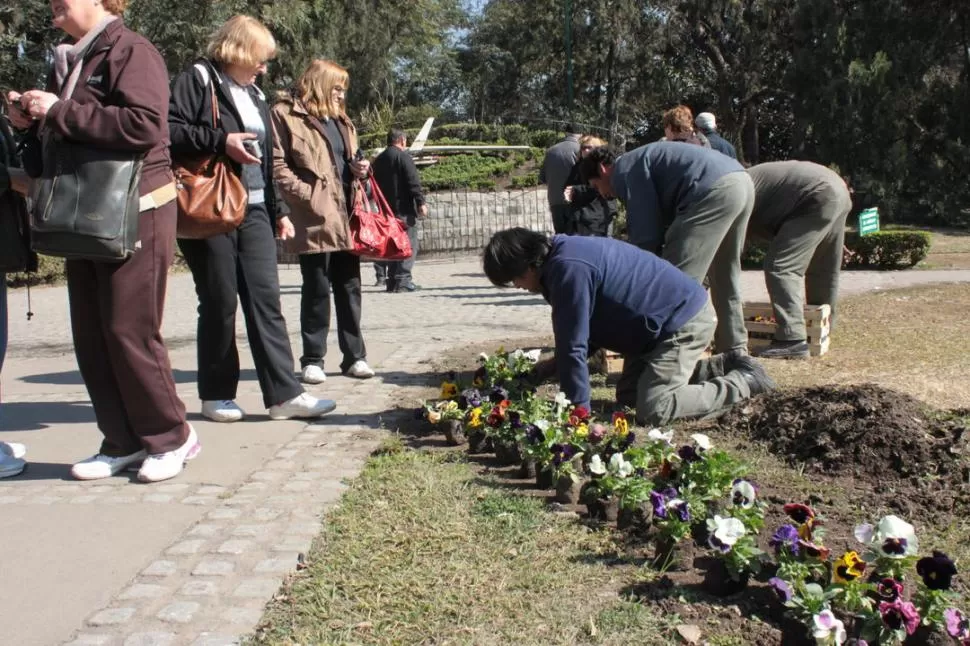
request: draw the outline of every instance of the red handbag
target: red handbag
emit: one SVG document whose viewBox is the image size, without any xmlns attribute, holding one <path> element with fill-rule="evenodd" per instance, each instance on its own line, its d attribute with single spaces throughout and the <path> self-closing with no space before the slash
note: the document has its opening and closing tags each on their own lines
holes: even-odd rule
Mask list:
<svg viewBox="0 0 970 646">
<path fill-rule="evenodd" d="M 405 260 L 413 254 L 405 223 L 393 214 L 378 185 L 371 176 L 363 180 L 355 180 L 354 193 L 354 205 L 350 220 L 350 229 L 353 246 L 352 253 L 366 257 L 384 260 Z"/>
</svg>

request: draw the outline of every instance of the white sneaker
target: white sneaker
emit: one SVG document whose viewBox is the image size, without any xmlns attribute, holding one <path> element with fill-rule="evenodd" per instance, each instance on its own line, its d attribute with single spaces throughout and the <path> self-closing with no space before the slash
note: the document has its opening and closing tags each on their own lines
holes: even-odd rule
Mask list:
<svg viewBox="0 0 970 646">
<path fill-rule="evenodd" d="M 138 473 L 138 479 L 143 482 L 156 482 L 165 480 L 175 477 L 183 470 L 185 463 L 195 458 L 200 452 L 202 448 L 194 427 L 189 423 L 189 434 L 185 443 L 177 449 L 165 453 L 148 455 Z"/>
<path fill-rule="evenodd" d="M 229 423 L 238 421 L 243 419 L 245 415 L 244 411 L 232 400 L 204 400 L 202 403 L 202 415 L 207 418 L 216 422 Z"/>
<path fill-rule="evenodd" d="M 15 457 L 0 450 L 0 479 L 18 475 L 23 472 L 26 466 L 26 462 L 18 457 Z"/>
<path fill-rule="evenodd" d="M 106 478 L 113 476 L 124 470 L 128 467 L 145 459 L 148 453 L 142 450 L 127 456 L 115 457 L 97 454 L 72 466 L 71 473 L 74 478 L 80 480 L 92 480 Z"/>
<path fill-rule="evenodd" d="M 24 444 L 7 442 L 0 442 L 0 453 L 4 454 L 11 457 L 20 459 L 24 457 L 26 453 L 26 448 Z"/>
<path fill-rule="evenodd" d="M 375 373 L 364 360 L 358 360 L 347 370 L 346 374 L 349 376 L 361 379 L 367 379 L 375 376 Z"/>
<path fill-rule="evenodd" d="M 336 402 L 328 399 L 318 399 L 306 392 L 304 392 L 292 399 L 269 408 L 269 417 L 273 420 L 284 420 L 294 418 L 315 418 L 333 411 L 336 407 Z"/>
<path fill-rule="evenodd" d="M 320 366 L 314 365 L 309 365 L 302 368 L 301 382 L 314 385 L 324 383 L 326 380 L 326 375 L 324 371 Z"/>
</svg>

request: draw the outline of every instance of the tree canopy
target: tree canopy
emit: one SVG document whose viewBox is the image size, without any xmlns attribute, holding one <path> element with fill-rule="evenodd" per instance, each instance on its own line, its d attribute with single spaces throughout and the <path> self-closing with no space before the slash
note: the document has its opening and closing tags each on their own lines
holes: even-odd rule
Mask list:
<svg viewBox="0 0 970 646">
<path fill-rule="evenodd" d="M 679 103 L 716 114 L 722 135 L 735 143 L 747 164 L 796 157 L 833 166 L 850 179 L 860 202 L 881 206 L 889 220 L 970 223 L 970 186 L 963 176 L 970 163 L 970 22 L 960 0 L 499 0 L 472 3 L 467 0 L 366 0 L 352 4 L 330 0 L 201 0 L 189 3 L 170 0 L 133 0 L 125 18 L 160 48 L 173 74 L 200 54 L 210 33 L 231 14 L 247 13 L 263 20 L 277 37 L 281 50 L 262 83 L 268 93 L 288 86 L 312 57 L 330 57 L 350 69 L 349 110 L 362 130 L 380 130 L 393 123 L 414 125 L 430 115 L 442 120 L 525 125 L 548 129 L 570 122 L 627 146 L 659 139 L 661 112 Z M 51 46 L 62 36 L 51 28 L 46 4 L 18 2 L 0 7 L 0 88 L 22 90 L 43 82 Z"/>
</svg>

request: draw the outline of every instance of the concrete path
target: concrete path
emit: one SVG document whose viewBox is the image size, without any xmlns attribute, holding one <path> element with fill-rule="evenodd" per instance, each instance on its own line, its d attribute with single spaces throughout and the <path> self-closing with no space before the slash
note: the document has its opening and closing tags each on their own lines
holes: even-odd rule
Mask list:
<svg viewBox="0 0 970 646">
<path fill-rule="evenodd" d="M 415 275 L 425 290 L 412 294 L 386 294 L 368 286 L 365 294 L 363 324 L 369 359 L 379 375 L 368 382 L 333 376 L 312 392 L 338 399 L 339 409 L 316 425 L 270 421 L 264 411 L 240 321 L 240 344 L 244 371 L 238 401 L 251 416 L 240 424 L 222 425 L 201 420 L 195 389 L 195 293 L 188 273 L 171 276 L 164 329 L 179 390 L 190 410 L 204 447 L 201 455 L 177 480 L 153 485 L 137 484 L 130 475 L 85 484 L 69 479 L 70 464 L 95 452 L 101 438 L 73 357 L 64 288 L 32 289 L 33 321 L 27 322 L 25 292 L 10 292 L 10 347 L 4 368 L 0 439 L 27 443 L 30 466 L 24 476 L 0 481 L 0 617 L 4 617 L 1 643 L 27 646 L 69 643 L 107 645 L 232 644 L 255 627 L 265 606 L 319 530 L 320 520 L 383 437 L 384 419 L 392 410 L 400 388 L 426 380 L 427 360 L 443 349 L 475 341 L 551 334 L 547 306 L 534 295 L 491 287 L 474 257 L 438 262 L 420 262 Z M 970 271 L 912 271 L 895 273 L 847 272 L 842 280 L 845 294 L 939 282 L 970 281 Z M 280 268 L 284 308 L 298 357 L 299 271 L 284 266 Z M 761 272 L 746 272 L 744 282 L 746 300 L 766 300 Z M 336 364 L 340 355 L 334 343 L 328 352 Z"/>
</svg>

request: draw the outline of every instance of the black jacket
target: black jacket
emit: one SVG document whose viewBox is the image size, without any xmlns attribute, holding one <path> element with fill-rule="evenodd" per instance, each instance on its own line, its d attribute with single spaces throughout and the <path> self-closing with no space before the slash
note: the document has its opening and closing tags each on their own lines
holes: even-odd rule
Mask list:
<svg viewBox="0 0 970 646">
<path fill-rule="evenodd" d="M 0 115 L 0 274 L 7 272 L 36 271 L 37 255 L 30 251 L 28 217 L 25 199 L 14 191 L 11 185 L 8 169 L 20 167 L 13 135 L 4 115 Z"/>
<path fill-rule="evenodd" d="M 417 169 L 409 153 L 394 146 L 388 146 L 375 160 L 372 165 L 374 177 L 380 189 L 394 213 L 410 225 L 414 224 L 418 208 L 425 203 Z"/>
<path fill-rule="evenodd" d="M 221 126 L 217 128 L 213 122 L 209 87 L 193 63 L 173 80 L 169 112 L 169 130 L 171 142 L 171 154 L 173 161 L 214 154 L 224 154 L 229 133 L 245 132 L 241 117 L 232 98 L 227 79 L 215 63 L 205 60 L 199 60 L 209 72 L 216 89 Z M 270 117 L 270 109 L 262 92 L 254 85 L 247 88 L 260 113 L 266 133 L 260 144 L 262 155 L 262 166 L 265 182 L 265 206 L 272 219 L 276 217 L 276 201 L 272 172 L 273 129 Z M 240 166 L 232 162 L 236 173 L 240 173 Z"/>
<path fill-rule="evenodd" d="M 582 181 L 580 170 L 580 163 L 578 160 L 572 169 L 566 185 L 573 187 L 573 196 L 570 205 L 570 216 L 567 221 L 565 233 L 571 235 L 599 236 L 604 237 L 608 235 L 609 226 L 617 212 L 617 203 L 615 199 L 605 199 L 591 186 Z"/>
</svg>

